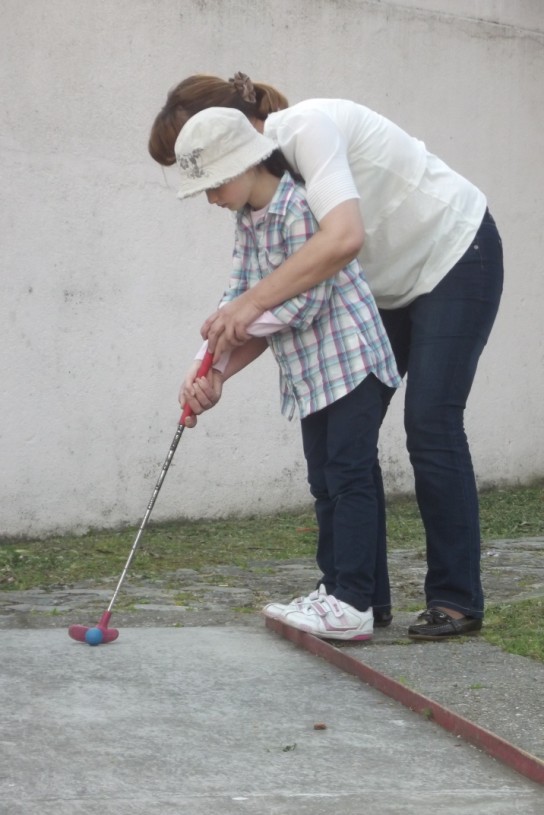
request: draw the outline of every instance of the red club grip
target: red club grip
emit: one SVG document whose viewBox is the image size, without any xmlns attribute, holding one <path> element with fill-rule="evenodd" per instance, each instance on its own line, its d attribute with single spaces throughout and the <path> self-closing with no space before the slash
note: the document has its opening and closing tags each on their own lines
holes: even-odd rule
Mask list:
<svg viewBox="0 0 544 815">
<path fill-rule="evenodd" d="M 195 377 L 198 378 L 206 376 L 212 366 L 213 358 L 213 354 L 208 351 L 207 350 Z M 179 424 L 184 426 L 186 418 L 193 415 L 193 411 L 187 403 L 183 409 Z"/>
</svg>

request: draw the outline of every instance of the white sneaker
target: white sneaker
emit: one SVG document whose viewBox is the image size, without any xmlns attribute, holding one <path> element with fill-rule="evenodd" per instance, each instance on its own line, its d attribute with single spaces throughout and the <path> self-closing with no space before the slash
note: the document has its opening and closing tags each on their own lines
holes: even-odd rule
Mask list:
<svg viewBox="0 0 544 815">
<path fill-rule="evenodd" d="M 358 641 L 371 639 L 373 635 L 373 612 L 371 608 L 364 612 L 358 611 L 353 607 L 331 595 L 327 595 L 314 600 L 298 609 L 289 608 L 284 611 L 281 618 L 282 622 L 321 638 L 348 641 Z"/>
<path fill-rule="evenodd" d="M 282 619 L 286 610 L 292 610 L 299 611 L 312 603 L 312 602 L 327 597 L 327 592 L 325 586 L 321 583 L 318 588 L 306 596 L 301 596 L 294 599 L 289 603 L 285 604 L 275 602 L 267 604 L 261 611 L 264 615 L 273 619 Z"/>
</svg>

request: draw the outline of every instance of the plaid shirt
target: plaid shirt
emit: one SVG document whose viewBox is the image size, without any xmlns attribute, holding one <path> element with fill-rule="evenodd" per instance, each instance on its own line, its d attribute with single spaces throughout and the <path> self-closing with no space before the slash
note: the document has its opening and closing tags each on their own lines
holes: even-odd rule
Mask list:
<svg viewBox="0 0 544 815">
<path fill-rule="evenodd" d="M 349 393 L 371 373 L 391 388 L 401 384 L 390 344 L 373 298 L 358 261 L 354 260 L 333 277 L 272 309 L 272 313 L 285 325 L 284 329 L 267 337 L 280 368 L 281 412 L 291 420 L 298 404 L 301 419 L 323 408 Z M 278 267 L 318 230 L 318 225 L 308 206 L 303 185 L 295 183 L 289 174 L 285 173 L 264 215 L 254 223 L 248 206 L 237 214 L 233 269 L 227 290 L 223 296 L 222 303 L 231 301 Z"/>
</svg>

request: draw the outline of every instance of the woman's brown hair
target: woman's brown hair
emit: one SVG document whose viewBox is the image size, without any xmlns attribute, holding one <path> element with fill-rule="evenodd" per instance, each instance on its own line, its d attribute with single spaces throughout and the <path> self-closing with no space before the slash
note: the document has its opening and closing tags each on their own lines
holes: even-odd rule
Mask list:
<svg viewBox="0 0 544 815">
<path fill-rule="evenodd" d="M 205 109 L 216 106 L 234 108 L 239 110 L 251 119 L 265 120 L 268 114 L 288 107 L 288 99 L 272 86 L 262 83 L 253 83 L 246 74 L 239 72 L 232 79 L 226 81 L 214 76 L 199 74 L 188 77 L 170 91 L 165 104 L 155 119 L 149 136 L 148 150 L 153 159 L 166 167 L 175 163 L 175 143 L 182 128 L 191 116 Z"/>
</svg>

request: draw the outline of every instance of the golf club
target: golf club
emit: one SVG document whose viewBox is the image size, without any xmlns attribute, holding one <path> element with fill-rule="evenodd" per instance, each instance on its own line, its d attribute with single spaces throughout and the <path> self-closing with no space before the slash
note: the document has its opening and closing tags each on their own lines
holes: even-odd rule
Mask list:
<svg viewBox="0 0 544 815">
<path fill-rule="evenodd" d="M 69 636 L 76 641 L 94 645 L 111 642 L 117 639 L 119 635 L 118 629 L 108 627 L 113 607 L 141 540 L 162 485 L 169 468 L 179 442 L 185 428 L 185 419 L 194 414 L 189 406 L 185 405 L 182 412 L 177 429 L 145 513 L 120 578 L 107 609 L 102 615 L 95 627 L 89 627 L 77 624 L 70 626 L 68 630 Z M 213 362 L 213 354 L 206 352 L 196 376 L 201 377 L 206 376 Z"/>
</svg>

